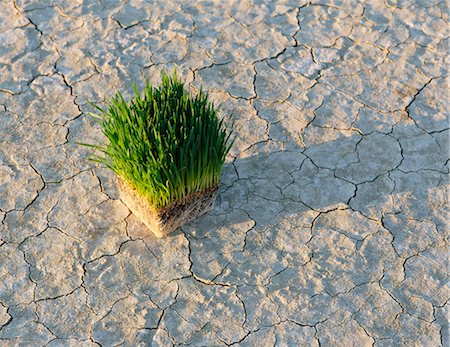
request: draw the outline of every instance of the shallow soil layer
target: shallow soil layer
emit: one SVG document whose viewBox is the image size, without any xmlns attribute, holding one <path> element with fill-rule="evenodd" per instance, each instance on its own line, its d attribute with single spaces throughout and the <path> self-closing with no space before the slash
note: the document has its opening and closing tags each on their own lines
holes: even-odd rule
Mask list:
<svg viewBox="0 0 450 347">
<path fill-rule="evenodd" d="M 168 235 L 184 224 L 194 220 L 213 209 L 218 189 L 218 187 L 201 192 L 194 193 L 188 196 L 182 201 L 176 201 L 169 206 L 163 209 L 156 209 L 150 205 L 146 199 L 142 197 L 132 188 L 119 178 L 117 180 L 121 199 L 125 204 L 136 216 L 141 222 L 145 224 L 152 233 L 158 238 L 163 237 Z"/>
</svg>

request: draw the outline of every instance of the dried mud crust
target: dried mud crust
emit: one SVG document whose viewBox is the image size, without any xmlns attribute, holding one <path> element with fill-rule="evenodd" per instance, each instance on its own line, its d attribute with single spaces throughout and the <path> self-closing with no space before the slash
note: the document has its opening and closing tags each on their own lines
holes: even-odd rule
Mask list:
<svg viewBox="0 0 450 347">
<path fill-rule="evenodd" d="M 195 192 L 184 199 L 172 203 L 169 207 L 161 209 L 157 209 L 150 205 L 147 200 L 139 195 L 136 190 L 128 185 L 122 179 L 117 178 L 119 188 L 120 196 L 123 201 L 127 206 L 150 230 L 157 237 L 163 237 L 168 235 L 182 225 L 187 223 L 206 213 L 214 208 L 214 203 L 217 195 L 218 187 L 214 187 L 210 189 L 200 192 Z"/>
<path fill-rule="evenodd" d="M 448 255 L 449 174 L 448 77 L 448 5 L 442 0 L 218 1 L 142 1 L 56 1 L 0 0 L 0 346 L 162 346 L 185 345 L 222 346 L 449 346 L 450 297 Z M 128 81 L 160 82 L 160 70 L 175 66 L 193 89 L 204 88 L 225 114 L 233 114 L 235 141 L 221 175 L 221 186 L 213 212 L 183 226 L 183 231 L 164 238 L 144 237 L 152 234 L 120 200 L 115 173 L 87 160 L 92 151 L 76 142 L 102 144 L 102 131 L 86 113 L 93 110 L 85 101 L 102 102 L 119 90 L 132 94 Z"/>
</svg>

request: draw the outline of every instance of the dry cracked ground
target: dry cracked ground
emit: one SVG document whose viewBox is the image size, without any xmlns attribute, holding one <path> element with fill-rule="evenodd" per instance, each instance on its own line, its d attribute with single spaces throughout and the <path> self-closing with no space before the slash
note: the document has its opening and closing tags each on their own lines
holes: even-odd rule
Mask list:
<svg viewBox="0 0 450 347">
<path fill-rule="evenodd" d="M 1 0 L 0 21 L 0 346 L 168 346 L 172 345 L 321 346 L 449 346 L 448 223 L 449 126 L 448 121 L 448 2 L 413 0 L 358 1 L 354 0 L 206 1 L 119 1 L 111 0 L 67 1 Z M 224 168 L 220 192 L 215 210 L 164 239 L 154 239 L 119 200 L 113 174 L 87 160 L 90 151 L 76 142 L 100 143 L 104 139 L 97 125 L 85 114 L 92 110 L 86 101 L 101 103 L 117 90 L 130 91 L 130 81 L 158 81 L 160 71 L 176 66 L 193 89 L 205 86 L 214 101 L 222 103 L 222 114 L 234 113 L 236 142 Z"/>
</svg>

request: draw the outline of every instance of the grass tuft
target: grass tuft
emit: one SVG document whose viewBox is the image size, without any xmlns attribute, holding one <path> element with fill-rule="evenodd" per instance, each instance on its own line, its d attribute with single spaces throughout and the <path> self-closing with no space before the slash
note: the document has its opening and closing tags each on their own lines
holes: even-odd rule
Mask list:
<svg viewBox="0 0 450 347">
<path fill-rule="evenodd" d="M 156 87 L 147 82 L 141 94 L 133 84 L 134 96 L 128 103 L 119 91 L 109 102 L 106 109 L 90 104 L 98 110 L 98 114 L 91 114 L 100 125 L 108 142 L 100 146 L 84 144 L 97 150 L 100 154 L 93 155 L 90 159 L 104 164 L 144 197 L 156 208 L 164 208 L 176 201 L 182 200 L 192 193 L 199 192 L 218 186 L 222 167 L 233 142 L 230 138 L 232 132 L 226 130 L 225 124 L 219 118 L 214 104 L 208 100 L 208 94 L 201 90 L 196 96 L 189 93 L 175 71 L 170 76 L 163 72 L 161 85 Z"/>
</svg>

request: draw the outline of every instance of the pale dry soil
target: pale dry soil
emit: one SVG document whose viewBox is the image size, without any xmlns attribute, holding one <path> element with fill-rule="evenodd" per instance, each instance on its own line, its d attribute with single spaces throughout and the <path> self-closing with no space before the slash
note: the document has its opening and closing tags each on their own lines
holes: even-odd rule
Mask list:
<svg viewBox="0 0 450 347">
<path fill-rule="evenodd" d="M 449 126 L 448 121 L 448 3 L 437 0 L 343 0 L 215 1 L 1 0 L 0 21 L 0 346 L 169 346 L 174 345 L 317 346 L 449 346 L 448 225 Z M 102 143 L 101 129 L 85 114 L 92 110 L 87 101 L 102 102 L 118 89 L 129 95 L 131 82 L 158 81 L 160 71 L 175 66 L 194 90 L 203 85 L 216 103 L 222 102 L 222 114 L 234 113 L 236 142 L 225 165 L 215 211 L 179 229 L 172 237 L 156 240 L 119 200 L 114 175 L 86 159 L 90 151 L 75 142 Z"/>
</svg>

